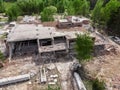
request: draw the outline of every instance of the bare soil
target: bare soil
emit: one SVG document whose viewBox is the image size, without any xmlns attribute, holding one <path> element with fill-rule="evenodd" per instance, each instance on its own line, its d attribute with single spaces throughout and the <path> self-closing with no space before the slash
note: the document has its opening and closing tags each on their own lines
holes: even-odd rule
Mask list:
<svg viewBox="0 0 120 90">
<path fill-rule="evenodd" d="M 69 68 L 72 62 L 73 61 L 68 62 L 54 63 L 44 64 L 44 67 L 46 67 L 47 83 L 44 84 L 42 83 L 40 83 L 40 74 L 38 73 L 40 68 L 43 66 L 41 65 L 37 65 L 33 62 L 31 57 L 26 57 L 25 59 L 25 57 L 21 59 L 17 59 L 13 61 L 10 63 L 6 63 L 2 69 L 0 69 L 0 79 L 2 78 L 15 76 L 23 74 L 26 74 L 30 72 L 37 72 L 37 76 L 36 74 L 30 81 L 18 83 L 10 85 L 4 86 L 5 87 L 0 87 L 0 90 L 47 90 L 49 84 L 48 83 L 49 83 L 50 75 L 58 74 L 56 75 L 58 75 L 57 82 L 54 86 L 53 84 L 52 87 L 57 87 L 57 86 L 61 88 L 61 90 L 73 90 L 71 86 L 72 86 L 71 83 L 71 74 Z"/>
<path fill-rule="evenodd" d="M 109 42 L 116 47 L 117 47 L 116 50 L 117 53 L 112 52 L 112 51 L 107 55 L 99 56 L 94 58 L 94 60 L 90 61 L 91 62 L 86 63 L 85 68 L 89 73 L 90 76 L 94 78 L 98 78 L 100 80 L 105 82 L 106 84 L 107 90 L 120 90 L 120 46 L 111 41 Z"/>
</svg>

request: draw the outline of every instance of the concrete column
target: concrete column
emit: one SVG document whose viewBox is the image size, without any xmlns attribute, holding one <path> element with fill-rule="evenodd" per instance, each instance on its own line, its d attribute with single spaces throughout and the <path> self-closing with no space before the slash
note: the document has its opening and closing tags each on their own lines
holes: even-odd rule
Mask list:
<svg viewBox="0 0 120 90">
<path fill-rule="evenodd" d="M 54 41 L 54 37 L 52 37 L 52 46 L 54 47 L 55 42 Z M 54 57 L 55 55 L 55 51 L 53 51 Z"/>
<path fill-rule="evenodd" d="M 40 47 L 40 43 L 39 39 L 37 39 L 37 43 L 38 47 L 39 56 L 41 56 Z"/>
<path fill-rule="evenodd" d="M 13 53 L 13 44 L 11 43 L 9 43 L 9 62 L 11 62 L 11 60 Z"/>
<path fill-rule="evenodd" d="M 21 45 L 22 45 L 21 41 L 18 49 L 19 50 L 21 50 Z"/>
<path fill-rule="evenodd" d="M 52 44 L 54 47 L 54 38 L 52 38 Z"/>
<path fill-rule="evenodd" d="M 70 40 L 66 39 L 66 51 L 69 52 L 69 41 Z"/>
<path fill-rule="evenodd" d="M 37 41 L 38 49 L 38 59 L 40 62 L 41 63 L 44 61 L 41 61 L 41 57 L 42 58 L 40 49 L 41 47 L 40 42 L 38 37 Z"/>
</svg>

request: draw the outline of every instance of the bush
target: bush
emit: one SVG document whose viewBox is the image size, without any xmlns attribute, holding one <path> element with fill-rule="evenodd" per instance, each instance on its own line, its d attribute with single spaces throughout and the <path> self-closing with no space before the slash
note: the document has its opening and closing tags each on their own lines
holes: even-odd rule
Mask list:
<svg viewBox="0 0 120 90">
<path fill-rule="evenodd" d="M 86 60 L 93 58 L 92 57 L 92 53 L 94 44 L 94 40 L 93 42 L 92 37 L 90 37 L 90 36 L 86 34 L 83 35 L 79 34 L 81 35 L 77 35 L 76 44 L 75 45 L 75 49 L 77 53 L 77 58 L 78 58 L 80 62 Z"/>
<path fill-rule="evenodd" d="M 0 50 L 0 59 L 2 62 L 5 58 L 3 54 L 2 54 Z"/>
<path fill-rule="evenodd" d="M 4 2 L 3 0 L 0 0 L 0 13 L 3 13 L 5 11 Z"/>
<path fill-rule="evenodd" d="M 59 86 L 55 87 L 54 88 L 49 85 L 48 84 L 48 89 L 46 90 L 60 90 L 60 87 Z"/>
<path fill-rule="evenodd" d="M 103 81 L 98 81 L 100 80 L 97 79 L 93 80 L 93 82 L 92 86 L 93 90 L 105 90 L 105 86 Z"/>
<path fill-rule="evenodd" d="M 16 18 L 20 15 L 21 15 L 22 12 L 20 8 L 15 4 L 12 5 L 12 6 L 7 9 L 9 10 L 6 10 L 6 14 L 8 15 L 9 21 L 13 21 L 18 19 Z"/>
<path fill-rule="evenodd" d="M 54 20 L 53 15 L 57 12 L 57 8 L 53 6 L 49 6 L 45 8 L 44 9 L 42 13 L 41 11 L 41 20 L 44 21 L 53 21 Z"/>
<path fill-rule="evenodd" d="M 28 14 L 26 15 L 31 15 L 32 13 L 39 14 L 40 14 L 40 13 L 43 9 L 43 0 L 17 0 L 16 5 L 17 3 L 17 5 L 22 11 L 24 15 Z"/>
</svg>

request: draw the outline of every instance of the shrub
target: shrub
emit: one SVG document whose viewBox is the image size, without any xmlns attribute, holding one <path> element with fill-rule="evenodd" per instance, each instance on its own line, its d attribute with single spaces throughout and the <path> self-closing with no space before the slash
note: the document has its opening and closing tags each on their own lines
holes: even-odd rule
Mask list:
<svg viewBox="0 0 120 90">
<path fill-rule="evenodd" d="M 0 59 L 2 62 L 5 58 L 3 54 L 2 54 L 0 50 Z"/>
<path fill-rule="evenodd" d="M 93 80 L 93 82 L 92 86 L 93 90 L 105 90 L 105 86 L 103 81 L 98 81 L 100 80 L 97 79 Z"/>
<path fill-rule="evenodd" d="M 86 34 L 83 35 L 79 34 L 81 35 L 77 35 L 76 44 L 75 45 L 75 49 L 77 53 L 77 58 L 79 59 L 80 63 L 81 61 L 91 59 L 92 55 L 93 48 L 94 42 L 92 39 L 92 37 L 90 37 L 90 36 Z"/>
<path fill-rule="evenodd" d="M 49 6 L 45 8 L 44 9 L 42 13 L 41 11 L 41 20 L 44 21 L 53 21 L 54 20 L 53 15 L 57 12 L 57 8 L 53 6 Z"/>
</svg>

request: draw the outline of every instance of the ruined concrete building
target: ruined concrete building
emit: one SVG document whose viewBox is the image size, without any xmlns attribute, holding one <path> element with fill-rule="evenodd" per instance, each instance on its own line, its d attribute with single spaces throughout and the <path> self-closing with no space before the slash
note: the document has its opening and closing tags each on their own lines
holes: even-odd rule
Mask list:
<svg viewBox="0 0 120 90">
<path fill-rule="evenodd" d="M 82 17 L 83 18 L 73 16 L 71 17 L 67 17 L 64 19 L 62 19 L 58 20 L 57 27 L 60 28 L 64 28 L 77 27 L 81 27 L 82 25 L 86 25 L 90 24 L 90 20 L 86 18 Z"/>
<path fill-rule="evenodd" d="M 42 25 L 28 24 L 19 24 L 15 26 L 10 32 L 7 37 L 7 42 L 9 50 L 9 60 L 11 60 L 11 58 L 18 55 L 35 54 L 39 55 L 40 57 L 42 54 L 43 53 L 52 52 L 65 51 L 67 52 L 73 48 L 73 46 L 76 36 L 74 31 L 74 33 L 66 32 L 60 32 L 56 31 L 54 27 L 43 27 Z M 81 32 L 76 32 L 79 33 Z"/>
<path fill-rule="evenodd" d="M 36 55 L 40 58 L 37 59 L 42 59 L 44 58 L 48 60 L 49 59 L 53 57 L 54 60 L 58 59 L 61 55 L 63 57 L 65 55 L 75 55 L 74 48 L 75 43 L 75 39 L 77 38 L 76 34 L 85 34 L 83 33 L 87 31 L 83 31 L 79 30 L 69 31 L 64 31 L 58 30 L 58 31 L 53 27 L 46 27 L 39 24 L 40 25 L 30 24 L 17 24 L 14 28 L 13 27 L 7 36 L 7 40 L 6 40 L 8 48 L 9 48 L 9 59 L 10 61 L 12 57 L 13 58 L 17 56 L 30 55 Z M 108 40 L 105 40 L 100 34 L 94 33 L 89 35 L 94 38 L 95 38 L 95 47 L 100 48 L 101 51 L 104 51 L 104 47 L 108 44 Z M 97 53 L 99 52 L 97 51 L 96 51 Z M 103 49 L 101 49 L 102 47 Z M 97 48 L 96 50 L 98 50 Z"/>
</svg>

